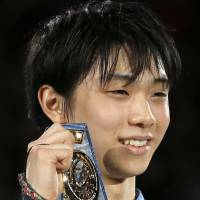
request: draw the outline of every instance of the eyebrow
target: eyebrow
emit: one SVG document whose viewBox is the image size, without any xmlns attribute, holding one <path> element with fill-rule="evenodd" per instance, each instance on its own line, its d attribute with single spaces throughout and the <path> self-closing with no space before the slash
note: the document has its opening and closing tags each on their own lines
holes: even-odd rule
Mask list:
<svg viewBox="0 0 200 200">
<path fill-rule="evenodd" d="M 113 75 L 112 80 L 117 80 L 125 82 L 129 82 L 130 78 L 131 80 L 132 74 L 130 73 L 117 73 Z M 162 77 L 154 78 L 152 83 L 155 84 L 162 84 L 163 86 L 167 86 L 171 85 L 169 83 L 169 78 L 168 80 L 167 76 L 160 76 Z"/>
<path fill-rule="evenodd" d="M 168 85 L 169 83 L 169 81 L 167 77 L 158 77 L 160 78 L 155 78 L 154 81 L 154 83 L 160 83 Z"/>
<path fill-rule="evenodd" d="M 132 76 L 132 74 L 130 73 L 117 73 L 112 76 L 112 80 L 120 80 L 126 82 L 130 80 Z"/>
<path fill-rule="evenodd" d="M 170 82 L 168 78 L 164 76 L 165 77 L 162 77 L 154 79 L 154 81 L 153 81 L 155 85 L 162 85 L 160 86 L 164 89 L 170 90 L 171 88 Z"/>
<path fill-rule="evenodd" d="M 113 75 L 112 79 L 117 80 L 122 80 L 126 81 L 131 79 L 132 75 L 133 74 L 129 73 L 125 74 L 126 73 L 122 74 L 124 73 L 120 74 L 118 73 Z M 154 79 L 154 82 L 157 83 L 168 83 L 169 81 L 167 77 L 165 76 L 161 77 L 159 77 Z"/>
</svg>

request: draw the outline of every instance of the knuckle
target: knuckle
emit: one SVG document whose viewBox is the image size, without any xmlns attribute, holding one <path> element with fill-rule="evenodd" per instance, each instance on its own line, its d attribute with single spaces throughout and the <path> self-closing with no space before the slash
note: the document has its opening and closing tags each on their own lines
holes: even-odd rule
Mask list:
<svg viewBox="0 0 200 200">
<path fill-rule="evenodd" d="M 69 154 L 73 154 L 73 150 L 74 150 L 72 143 L 71 145 L 67 145 L 65 149 L 64 148 L 65 153 Z"/>
<path fill-rule="evenodd" d="M 32 147 L 34 143 L 34 141 L 33 141 L 29 143 L 27 147 L 27 149 L 33 148 Z"/>
<path fill-rule="evenodd" d="M 65 134 L 66 139 L 70 140 L 70 141 L 74 142 L 74 138 L 75 140 L 73 133 L 68 130 L 66 130 L 64 134 Z"/>
<path fill-rule="evenodd" d="M 73 134 L 65 131 L 62 131 L 58 133 L 58 137 L 62 140 L 62 143 L 71 144 L 75 143 L 74 142 L 74 136 L 72 135 Z"/>
</svg>

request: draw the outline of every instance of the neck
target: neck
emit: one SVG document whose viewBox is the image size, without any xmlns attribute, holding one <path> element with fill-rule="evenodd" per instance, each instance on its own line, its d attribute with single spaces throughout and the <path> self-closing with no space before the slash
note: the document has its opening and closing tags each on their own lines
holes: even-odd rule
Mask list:
<svg viewBox="0 0 200 200">
<path fill-rule="evenodd" d="M 109 200 L 134 200 L 135 198 L 135 177 L 127 178 L 128 179 L 119 180 L 107 178 L 104 177 L 104 182 L 107 195 Z"/>
</svg>

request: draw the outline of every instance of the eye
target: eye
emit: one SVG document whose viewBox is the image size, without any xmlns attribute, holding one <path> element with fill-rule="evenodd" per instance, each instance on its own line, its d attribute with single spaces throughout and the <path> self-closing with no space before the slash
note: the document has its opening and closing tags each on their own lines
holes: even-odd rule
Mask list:
<svg viewBox="0 0 200 200">
<path fill-rule="evenodd" d="M 155 97 L 167 97 L 168 95 L 168 93 L 162 92 L 157 92 L 152 95 Z"/>
<path fill-rule="evenodd" d="M 106 92 L 116 95 L 123 96 L 126 95 L 124 96 L 129 96 L 129 94 L 126 90 L 120 89 L 118 90 L 111 90 Z"/>
</svg>

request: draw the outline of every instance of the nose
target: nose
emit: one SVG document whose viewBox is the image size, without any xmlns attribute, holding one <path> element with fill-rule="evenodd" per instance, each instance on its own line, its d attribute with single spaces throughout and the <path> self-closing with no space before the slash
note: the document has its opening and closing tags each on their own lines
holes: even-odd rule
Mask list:
<svg viewBox="0 0 200 200">
<path fill-rule="evenodd" d="M 147 128 L 151 127 L 155 124 L 156 120 L 156 119 L 153 113 L 150 105 L 147 99 L 145 99 L 145 97 L 134 99 L 130 104 L 129 110 L 128 113 L 128 124 L 132 126 L 136 126 L 142 128 Z"/>
</svg>

